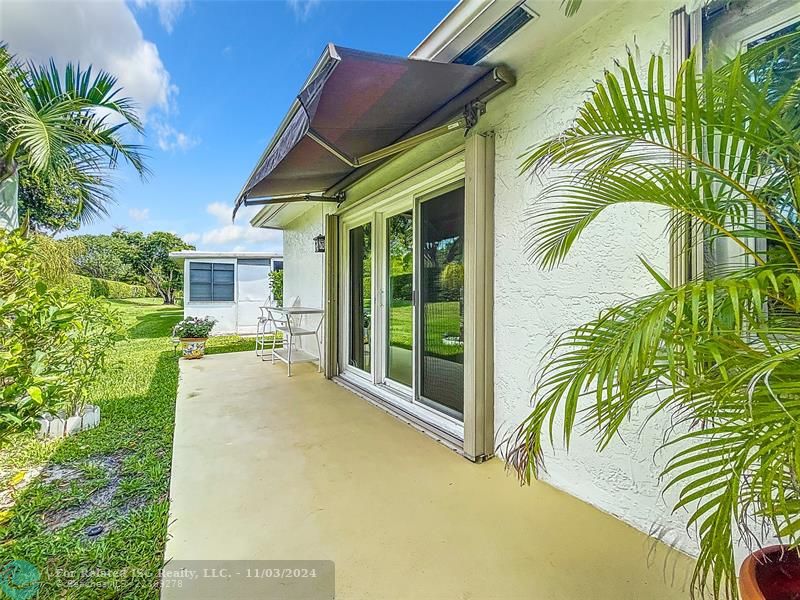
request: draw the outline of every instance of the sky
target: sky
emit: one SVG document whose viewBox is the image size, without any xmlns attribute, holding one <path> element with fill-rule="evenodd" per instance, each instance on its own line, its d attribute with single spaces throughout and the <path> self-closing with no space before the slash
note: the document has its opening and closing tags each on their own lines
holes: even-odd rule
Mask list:
<svg viewBox="0 0 800 600">
<path fill-rule="evenodd" d="M 248 222 L 258 207 L 240 210 L 234 225 L 230 219 L 235 198 L 327 43 L 402 56 L 407 55 L 450 10 L 455 0 L 392 1 L 290 0 L 211 1 L 169 0 L 0 0 L 0 38 L 18 58 L 40 62 L 53 58 L 60 67 L 70 61 L 107 70 L 118 78 L 124 94 L 136 100 L 145 123 L 145 139 L 128 139 L 145 144 L 152 173 L 144 182 L 129 168 L 120 168 L 113 175 L 116 202 L 107 218 L 81 228 L 80 233 L 109 233 L 119 226 L 131 231 L 171 231 L 202 250 L 281 251 L 281 232 L 251 228 Z"/>
</svg>

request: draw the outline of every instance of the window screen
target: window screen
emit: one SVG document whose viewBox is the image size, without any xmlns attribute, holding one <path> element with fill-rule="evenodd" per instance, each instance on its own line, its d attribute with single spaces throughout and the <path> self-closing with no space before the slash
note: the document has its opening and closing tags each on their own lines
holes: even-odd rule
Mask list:
<svg viewBox="0 0 800 600">
<path fill-rule="evenodd" d="M 420 318 L 422 335 L 421 378 L 420 401 L 457 419 L 463 419 L 464 397 L 464 218 L 465 213 L 464 188 L 458 188 L 422 203 L 420 207 L 421 221 L 421 271 Z"/>
<path fill-rule="evenodd" d="M 229 263 L 217 263 L 191 262 L 190 267 L 190 278 L 189 301 L 231 302 L 234 300 L 234 265 Z"/>
</svg>

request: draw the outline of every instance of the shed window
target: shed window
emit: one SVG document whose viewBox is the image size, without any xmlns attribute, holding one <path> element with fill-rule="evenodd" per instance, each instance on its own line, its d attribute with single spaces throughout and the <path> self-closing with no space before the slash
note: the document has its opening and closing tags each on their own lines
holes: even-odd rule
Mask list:
<svg viewBox="0 0 800 600">
<path fill-rule="evenodd" d="M 231 302 L 234 300 L 234 265 L 230 263 L 191 262 L 190 267 L 190 290 L 189 301 Z"/>
</svg>

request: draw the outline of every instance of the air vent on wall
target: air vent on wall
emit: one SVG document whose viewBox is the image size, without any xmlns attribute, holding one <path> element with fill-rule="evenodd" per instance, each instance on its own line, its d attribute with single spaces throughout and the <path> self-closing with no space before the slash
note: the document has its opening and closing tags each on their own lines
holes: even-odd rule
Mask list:
<svg viewBox="0 0 800 600">
<path fill-rule="evenodd" d="M 466 48 L 451 61 L 455 63 L 474 65 L 478 63 L 512 35 L 537 16 L 534 12 L 523 3 L 517 6 L 507 13 L 485 32 L 474 42 Z"/>
</svg>

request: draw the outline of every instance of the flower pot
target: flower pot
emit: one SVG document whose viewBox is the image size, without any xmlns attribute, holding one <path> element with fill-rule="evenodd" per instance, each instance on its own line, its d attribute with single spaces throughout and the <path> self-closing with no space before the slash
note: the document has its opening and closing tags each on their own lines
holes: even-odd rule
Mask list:
<svg viewBox="0 0 800 600">
<path fill-rule="evenodd" d="M 205 345 L 208 338 L 180 338 L 182 353 L 182 358 L 187 359 L 198 359 L 203 357 L 205 353 Z"/>
<path fill-rule="evenodd" d="M 792 550 L 785 546 L 777 545 L 767 547 L 752 553 L 746 558 L 741 567 L 739 577 L 739 584 L 741 600 L 792 600 L 800 597 L 800 552 L 796 549 Z"/>
</svg>

